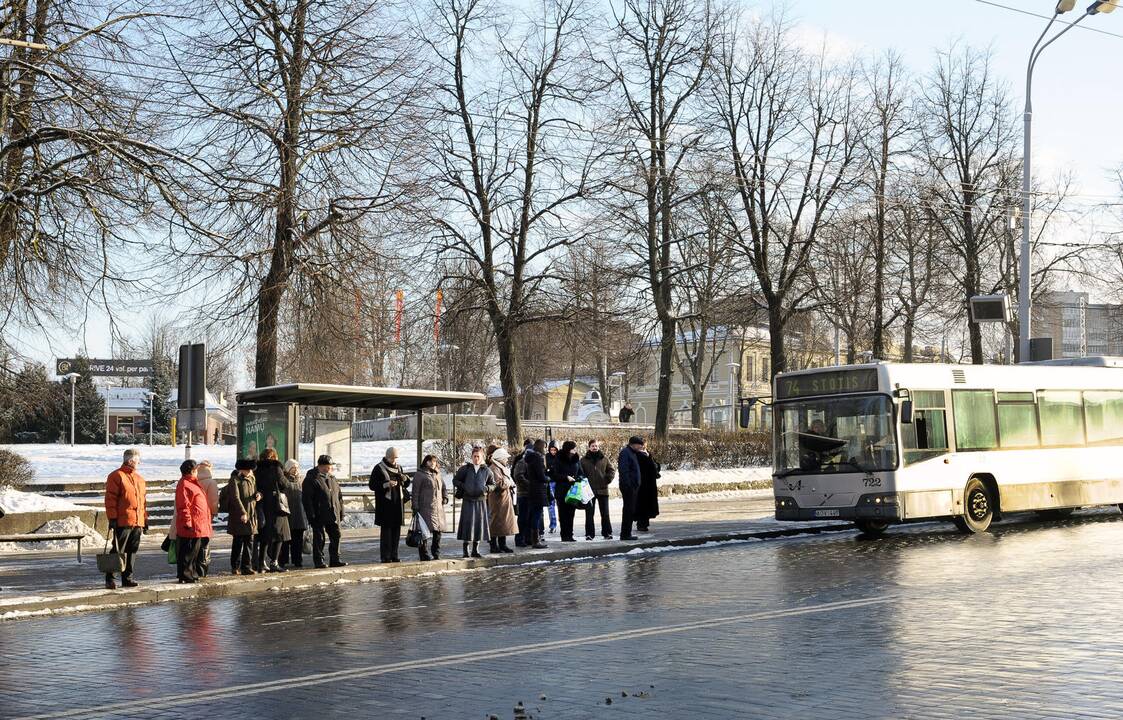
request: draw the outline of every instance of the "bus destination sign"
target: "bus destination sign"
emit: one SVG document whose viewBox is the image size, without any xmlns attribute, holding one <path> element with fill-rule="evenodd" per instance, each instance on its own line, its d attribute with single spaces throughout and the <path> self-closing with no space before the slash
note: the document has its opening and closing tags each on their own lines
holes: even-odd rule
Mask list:
<svg viewBox="0 0 1123 720">
<path fill-rule="evenodd" d="M 844 394 L 875 391 L 879 388 L 877 370 L 872 368 L 833 371 L 784 377 L 779 378 L 777 382 L 777 399 L 781 400 L 812 396 Z"/>
</svg>

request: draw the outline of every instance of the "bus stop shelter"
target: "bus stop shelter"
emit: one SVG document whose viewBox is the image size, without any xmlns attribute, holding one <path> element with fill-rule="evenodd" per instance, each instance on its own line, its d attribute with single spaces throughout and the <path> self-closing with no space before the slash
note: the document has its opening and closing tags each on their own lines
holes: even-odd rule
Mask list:
<svg viewBox="0 0 1123 720">
<path fill-rule="evenodd" d="M 387 410 L 402 413 L 416 413 L 417 425 L 417 466 L 420 467 L 423 456 L 423 414 L 426 409 L 485 400 L 485 395 L 478 393 L 400 388 L 301 383 L 256 388 L 237 393 L 238 413 L 238 457 L 254 455 L 245 444 L 245 428 L 252 423 L 260 423 L 263 437 L 273 437 L 273 446 L 286 457 L 295 457 L 299 445 L 298 420 L 301 406 Z"/>
</svg>

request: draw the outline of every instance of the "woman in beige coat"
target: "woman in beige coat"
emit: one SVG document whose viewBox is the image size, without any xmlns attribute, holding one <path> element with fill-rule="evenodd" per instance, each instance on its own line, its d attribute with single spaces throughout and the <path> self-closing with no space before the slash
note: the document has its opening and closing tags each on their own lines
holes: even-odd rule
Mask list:
<svg viewBox="0 0 1123 720">
<path fill-rule="evenodd" d="M 507 536 L 518 534 L 516 515 L 514 509 L 515 487 L 508 466 L 510 459 L 509 451 L 502 447 L 490 449 L 488 465 L 495 480 L 495 487 L 488 495 L 489 523 L 491 552 L 513 553 L 514 549 L 507 545 Z"/>
<path fill-rule="evenodd" d="M 414 474 L 412 482 L 412 512 L 424 520 L 432 534 L 431 543 L 420 542 L 418 547 L 420 561 L 435 560 L 440 558 L 440 541 L 444 526 L 445 514 L 444 505 L 449 502 L 448 494 L 442 478 L 437 457 L 428 454 L 423 460 L 421 468 Z"/>
</svg>

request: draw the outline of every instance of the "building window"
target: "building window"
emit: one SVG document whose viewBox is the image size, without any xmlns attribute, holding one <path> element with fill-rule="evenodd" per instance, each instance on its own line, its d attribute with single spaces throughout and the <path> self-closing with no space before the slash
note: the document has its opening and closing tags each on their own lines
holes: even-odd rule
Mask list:
<svg viewBox="0 0 1123 720">
<path fill-rule="evenodd" d="M 130 417 L 119 417 L 117 420 L 117 432 L 125 434 L 133 434 L 135 425 L 134 422 L 134 418 Z"/>
</svg>

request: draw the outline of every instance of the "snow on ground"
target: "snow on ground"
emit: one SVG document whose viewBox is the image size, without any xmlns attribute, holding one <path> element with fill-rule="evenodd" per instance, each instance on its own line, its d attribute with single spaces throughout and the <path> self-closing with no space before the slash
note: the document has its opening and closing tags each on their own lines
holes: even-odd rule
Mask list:
<svg viewBox="0 0 1123 720">
<path fill-rule="evenodd" d="M 659 486 L 668 485 L 683 485 L 716 483 L 735 483 L 753 481 L 771 481 L 772 467 L 748 467 L 746 468 L 685 470 L 673 471 L 663 471 L 658 482 Z"/>
<path fill-rule="evenodd" d="M 110 472 L 120 466 L 123 451 L 131 446 L 111 445 L 18 444 L 0 446 L 26 457 L 36 472 L 32 484 L 102 482 Z M 404 469 L 411 471 L 415 468 L 415 440 L 354 442 L 352 446 L 352 474 L 368 474 L 391 446 L 397 447 Z M 148 480 L 176 480 L 179 476 L 178 467 L 184 458 L 184 446 L 154 446 L 140 445 L 141 457 L 140 473 Z M 195 445 L 192 449 L 192 457 L 197 460 L 208 459 L 214 464 L 220 476 L 225 476 L 233 469 L 235 458 L 235 446 Z M 312 443 L 300 444 L 299 459 L 303 467 L 308 468 L 315 462 Z"/>
<path fill-rule="evenodd" d="M 99 547 L 105 545 L 106 539 L 101 534 L 81 521 L 78 517 L 70 516 L 63 519 L 50 520 L 33 532 L 37 534 L 76 534 L 80 533 L 84 535 L 83 543 L 88 547 Z M 72 550 L 76 549 L 77 540 L 50 540 L 46 541 L 15 543 L 0 543 L 0 553 L 9 553 Z"/>
<path fill-rule="evenodd" d="M 65 500 L 12 489 L 2 489 L 0 493 L 0 508 L 7 514 L 60 511 L 81 510 L 85 508 Z"/>
</svg>

